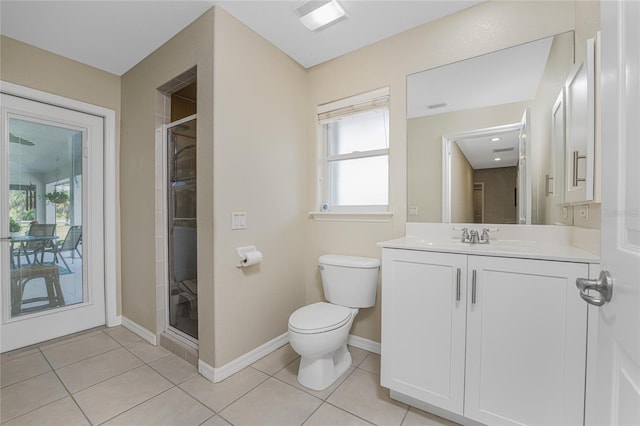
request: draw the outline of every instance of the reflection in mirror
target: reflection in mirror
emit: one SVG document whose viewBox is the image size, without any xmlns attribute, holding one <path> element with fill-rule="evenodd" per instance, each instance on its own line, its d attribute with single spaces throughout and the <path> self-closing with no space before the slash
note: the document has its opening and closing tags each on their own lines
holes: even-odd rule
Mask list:
<svg viewBox="0 0 640 426">
<path fill-rule="evenodd" d="M 513 123 L 513 124 L 484 129 L 478 129 L 463 133 L 443 136 L 443 222 L 466 223 L 476 223 L 513 224 L 526 222 L 527 214 L 524 200 L 527 196 L 526 191 L 520 191 L 519 177 L 527 174 L 523 173 L 524 161 L 521 163 L 519 155 L 521 145 L 526 142 L 522 139 L 524 122 Z"/>
<path fill-rule="evenodd" d="M 423 222 L 570 224 L 571 215 L 562 220 L 561 197 L 554 197 L 544 190 L 554 164 L 562 164 L 552 158 L 551 131 L 552 108 L 573 65 L 574 39 L 572 31 L 555 36 L 411 75 L 407 77 L 408 222 Z"/>
</svg>

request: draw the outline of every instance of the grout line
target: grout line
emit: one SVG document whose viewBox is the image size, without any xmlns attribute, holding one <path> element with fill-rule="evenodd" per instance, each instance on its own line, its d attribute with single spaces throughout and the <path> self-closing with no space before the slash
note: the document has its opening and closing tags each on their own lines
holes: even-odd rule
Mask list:
<svg viewBox="0 0 640 426">
<path fill-rule="evenodd" d="M 410 406 L 408 406 L 406 411 L 400 423 L 401 426 L 405 423 L 404 422 L 406 419 L 408 415 L 410 410 Z"/>
<path fill-rule="evenodd" d="M 376 424 L 348 410 L 328 401 L 325 401 L 325 403 L 331 406 L 347 413 L 353 416 L 370 424 L 374 425 Z"/>
<path fill-rule="evenodd" d="M 220 410 L 216 412 L 219 415 L 224 410 L 252 391 L 257 388 L 268 380 L 271 376 L 268 376 L 268 374 L 263 372 L 262 371 L 250 366 L 244 368 L 252 368 L 257 371 L 267 376 L 267 378 L 266 378 L 242 394 L 237 398 L 228 404 L 224 406 Z M 196 399 L 198 399 L 194 396 L 193 396 L 187 392 L 189 395 Z M 210 409 L 215 412 L 216 411 L 211 408 Z M 225 419 L 229 424 L 230 422 Z"/>
<path fill-rule="evenodd" d="M 143 401 L 139 402 L 139 403 L 124 410 L 106 419 L 101 423 L 98 423 L 98 425 L 101 425 L 106 423 L 126 413 L 155 398 L 156 397 L 161 395 L 176 387 L 175 385 Z"/>
<path fill-rule="evenodd" d="M 78 408 L 82 414 L 87 420 L 89 424 L 93 424 L 87 415 L 73 395 L 70 391 L 67 386 L 61 378 L 55 368 L 54 369 L 50 362 L 46 357 L 45 354 L 39 349 L 42 355 L 51 368 L 53 372 L 56 376 L 59 381 L 66 391 L 68 395 L 74 403 Z"/>
</svg>

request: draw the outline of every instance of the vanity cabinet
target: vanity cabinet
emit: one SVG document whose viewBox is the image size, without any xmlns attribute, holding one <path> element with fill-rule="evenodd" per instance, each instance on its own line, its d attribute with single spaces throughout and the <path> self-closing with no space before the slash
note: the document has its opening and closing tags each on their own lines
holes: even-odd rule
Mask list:
<svg viewBox="0 0 640 426">
<path fill-rule="evenodd" d="M 588 276 L 589 264 L 578 263 L 470 255 L 384 248 L 383 252 L 382 273 L 382 349 L 381 384 L 397 393 L 446 411 L 484 424 L 523 425 L 559 424 L 566 425 L 583 424 L 585 376 L 587 305 L 581 300 L 575 287 L 575 278 Z"/>
</svg>

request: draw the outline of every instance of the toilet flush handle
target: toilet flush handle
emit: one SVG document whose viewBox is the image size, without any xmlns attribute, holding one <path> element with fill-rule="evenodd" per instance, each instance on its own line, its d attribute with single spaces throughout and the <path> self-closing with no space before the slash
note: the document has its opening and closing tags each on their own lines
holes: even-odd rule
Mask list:
<svg viewBox="0 0 640 426">
<path fill-rule="evenodd" d="M 323 265 L 318 265 L 319 270 L 322 270 L 320 271 L 324 270 L 324 269 Z"/>
</svg>

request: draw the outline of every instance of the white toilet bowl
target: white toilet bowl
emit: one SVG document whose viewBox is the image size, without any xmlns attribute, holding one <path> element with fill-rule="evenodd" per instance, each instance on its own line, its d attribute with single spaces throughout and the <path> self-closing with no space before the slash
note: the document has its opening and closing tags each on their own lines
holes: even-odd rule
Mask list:
<svg viewBox="0 0 640 426">
<path fill-rule="evenodd" d="M 315 390 L 322 390 L 328 387 L 351 366 L 352 361 L 347 345 L 350 330 L 359 308 L 367 308 L 375 305 L 380 260 L 373 258 L 327 254 L 319 257 L 319 264 L 325 297 L 329 303 L 321 302 L 302 307 L 291 314 L 288 325 L 290 345 L 301 357 L 298 380 L 302 385 Z"/>
<path fill-rule="evenodd" d="M 359 309 L 345 307 L 322 302 L 319 302 L 300 308 L 291 315 L 288 326 L 290 343 L 292 347 L 301 357 L 300 366 L 298 372 L 298 380 L 302 385 L 315 390 L 322 390 L 329 386 L 351 366 L 352 361 L 351 356 L 347 348 L 347 341 L 353 321 Z"/>
</svg>

